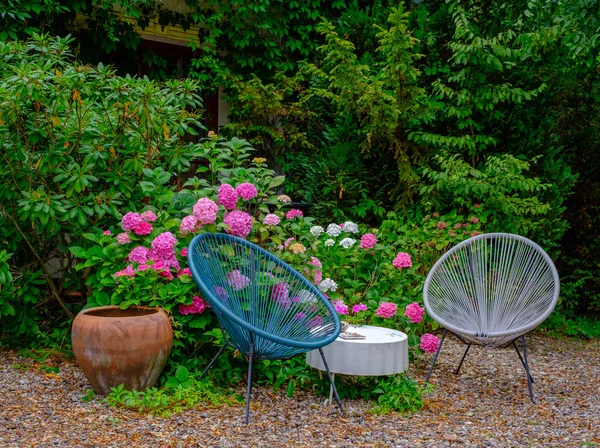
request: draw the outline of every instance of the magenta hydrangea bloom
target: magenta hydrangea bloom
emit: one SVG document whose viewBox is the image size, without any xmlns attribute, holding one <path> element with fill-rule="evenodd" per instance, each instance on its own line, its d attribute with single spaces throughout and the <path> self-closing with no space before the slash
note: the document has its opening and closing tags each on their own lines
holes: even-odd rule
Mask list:
<svg viewBox="0 0 600 448">
<path fill-rule="evenodd" d="M 284 247 L 286 248 L 290 245 L 292 241 L 295 241 L 295 239 L 290 237 L 291 238 L 286 239 L 284 243 Z"/>
<path fill-rule="evenodd" d="M 305 318 L 306 316 L 307 315 L 303 312 L 298 312 L 300 313 L 297 313 L 294 317 L 295 320 L 299 320 Z"/>
<path fill-rule="evenodd" d="M 240 290 L 246 288 L 250 283 L 250 279 L 244 275 L 238 270 L 233 271 L 226 274 L 228 284 L 235 290 Z"/>
<path fill-rule="evenodd" d="M 191 278 L 192 274 L 190 268 L 184 268 L 179 271 L 177 275 L 177 278 L 179 278 L 184 275 L 190 276 Z"/>
<path fill-rule="evenodd" d="M 439 221 L 436 225 L 437 228 L 441 230 L 443 230 L 447 228 L 447 224 L 443 221 Z"/>
<path fill-rule="evenodd" d="M 419 346 L 423 351 L 431 353 L 435 353 L 438 349 L 440 344 L 440 340 L 435 336 L 428 333 L 426 333 L 421 336 L 420 340 L 420 344 Z"/>
<path fill-rule="evenodd" d="M 103 232 L 103 236 L 104 235 L 106 236 L 111 235 L 111 231 L 109 230 L 107 230 Z"/>
<path fill-rule="evenodd" d="M 367 233 L 362 236 L 360 242 L 360 247 L 364 249 L 370 249 L 374 247 L 377 242 L 376 236 L 375 235 L 371 233 Z"/>
<path fill-rule="evenodd" d="M 199 296 L 194 296 L 191 305 L 180 305 L 179 311 L 182 315 L 197 314 L 202 314 L 206 310 L 207 306 L 206 302 Z"/>
<path fill-rule="evenodd" d="M 236 189 L 237 194 L 243 198 L 241 199 L 248 200 L 253 199 L 257 194 L 258 193 L 256 188 L 252 183 L 246 182 L 237 186 Z"/>
<path fill-rule="evenodd" d="M 343 300 L 337 300 L 332 302 L 337 313 L 341 315 L 347 315 L 348 313 L 348 305 L 344 304 Z"/>
<path fill-rule="evenodd" d="M 183 248 L 180 252 L 180 256 L 185 257 L 187 257 L 188 253 L 188 249 L 187 248 Z"/>
<path fill-rule="evenodd" d="M 397 312 L 397 305 L 391 302 L 382 302 L 376 312 L 376 316 L 382 317 L 388 319 L 394 316 Z"/>
<path fill-rule="evenodd" d="M 147 222 L 155 222 L 157 219 L 157 215 L 152 211 L 149 210 L 144 212 L 140 215 L 141 220 Z"/>
<path fill-rule="evenodd" d="M 170 281 L 174 279 L 174 277 L 171 271 L 162 261 L 158 260 L 157 259 L 151 267 L 151 269 L 155 271 L 161 276 L 165 278 Z"/>
<path fill-rule="evenodd" d="M 133 212 L 129 212 L 123 216 L 121 223 L 123 230 L 128 231 L 134 230 L 135 227 L 141 222 L 141 218 L 139 214 Z"/>
<path fill-rule="evenodd" d="M 303 213 L 301 210 L 297 209 L 291 209 L 285 214 L 286 218 L 290 220 L 295 218 L 296 217 L 303 217 Z"/>
<path fill-rule="evenodd" d="M 149 257 L 157 262 L 161 262 L 162 265 L 169 267 L 173 267 L 179 271 L 179 265 L 175 255 L 174 248 L 177 243 L 177 240 L 171 232 L 163 232 L 155 238 L 151 243 L 152 247 Z"/>
<path fill-rule="evenodd" d="M 216 295 L 224 301 L 229 298 L 229 296 L 225 288 L 224 288 L 220 286 L 215 286 L 215 291 Z"/>
<path fill-rule="evenodd" d="M 198 221 L 198 220 L 195 215 L 190 215 L 183 218 L 180 227 L 180 232 L 184 234 L 185 234 L 189 232 L 193 232 L 196 228 Z"/>
<path fill-rule="evenodd" d="M 201 198 L 196 203 L 193 208 L 193 214 L 198 220 L 202 224 L 211 224 L 216 221 L 217 215 L 219 208 L 215 202 L 208 198 Z"/>
<path fill-rule="evenodd" d="M 271 299 L 275 301 L 279 304 L 281 308 L 286 309 L 289 307 L 291 302 L 289 294 L 289 285 L 285 282 L 280 282 L 272 287 Z"/>
<path fill-rule="evenodd" d="M 410 267 L 412 266 L 412 261 L 410 255 L 404 252 L 399 252 L 396 256 L 392 263 L 396 268 L 400 269 Z"/>
<path fill-rule="evenodd" d="M 418 303 L 414 302 L 414 303 L 409 304 L 406 308 L 404 315 L 410 319 L 411 323 L 420 323 L 422 322 L 425 311 L 422 307 L 420 307 Z"/>
<path fill-rule="evenodd" d="M 238 199 L 238 195 L 235 189 L 231 185 L 227 184 L 221 184 L 218 191 L 218 204 L 222 205 L 228 210 L 232 210 L 236 207 Z"/>
<path fill-rule="evenodd" d="M 133 277 L 135 276 L 135 272 L 132 265 L 129 265 L 124 269 L 115 273 L 114 276 L 117 277 L 128 276 Z"/>
<path fill-rule="evenodd" d="M 143 264 L 147 262 L 149 253 L 149 249 L 143 246 L 138 246 L 131 251 L 128 256 L 129 261 L 133 263 L 134 262 L 139 264 Z"/>
<path fill-rule="evenodd" d="M 322 280 L 322 271 L 318 270 L 316 270 L 315 272 L 314 270 L 313 280 L 313 284 L 318 285 L 319 285 Z"/>
<path fill-rule="evenodd" d="M 353 313 L 357 314 L 362 311 L 366 311 L 367 310 L 367 306 L 361 303 L 354 305 L 352 309 Z"/>
<path fill-rule="evenodd" d="M 263 224 L 268 225 L 277 225 L 280 223 L 280 219 L 277 215 L 273 214 L 268 214 L 264 217 L 263 222 Z"/>
<path fill-rule="evenodd" d="M 116 238 L 118 243 L 123 245 L 124 244 L 131 242 L 131 240 L 129 234 L 125 232 L 121 233 L 119 233 Z"/>
<path fill-rule="evenodd" d="M 138 223 L 134 229 L 134 233 L 137 235 L 149 235 L 152 231 L 153 229 L 151 224 L 147 222 L 142 221 Z"/>
<path fill-rule="evenodd" d="M 248 213 L 237 210 L 228 214 L 224 219 L 224 223 L 229 226 L 229 229 L 226 229 L 227 233 L 243 238 L 246 238 L 252 229 L 252 217 Z"/>
</svg>

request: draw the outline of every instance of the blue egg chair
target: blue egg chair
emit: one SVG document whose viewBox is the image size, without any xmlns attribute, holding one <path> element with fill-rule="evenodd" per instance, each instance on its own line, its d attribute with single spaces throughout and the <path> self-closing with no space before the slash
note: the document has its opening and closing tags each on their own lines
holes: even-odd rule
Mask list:
<svg viewBox="0 0 600 448">
<path fill-rule="evenodd" d="M 341 331 L 341 322 L 332 305 L 315 286 L 293 268 L 262 248 L 248 241 L 231 235 L 207 233 L 195 236 L 188 249 L 188 261 L 194 280 L 213 310 L 223 331 L 224 343 L 217 354 L 208 365 L 202 375 L 206 373 L 228 345 L 234 348 L 247 357 L 249 362 L 247 388 L 245 422 L 248 424 L 253 364 L 254 360 L 285 359 L 314 349 L 318 349 L 325 365 L 338 405 L 343 414 L 343 409 L 322 348 L 335 340 Z"/>
</svg>

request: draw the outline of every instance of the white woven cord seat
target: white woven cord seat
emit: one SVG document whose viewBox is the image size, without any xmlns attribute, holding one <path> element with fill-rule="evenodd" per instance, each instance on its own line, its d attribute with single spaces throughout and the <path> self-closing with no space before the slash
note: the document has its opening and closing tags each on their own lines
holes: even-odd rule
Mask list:
<svg viewBox="0 0 600 448">
<path fill-rule="evenodd" d="M 551 259 L 543 249 L 528 239 L 517 235 L 501 233 L 491 233 L 473 237 L 452 248 L 437 261 L 427 276 L 423 294 L 425 308 L 431 317 L 444 328 L 443 336 L 427 377 L 428 381 L 448 330 L 453 333 L 468 346 L 456 371 L 458 373 L 471 344 L 493 347 L 504 347 L 513 345 L 526 370 L 530 396 L 533 403 L 531 384 L 533 380 L 529 372 L 523 335 L 543 322 L 553 310 L 558 300 L 560 285 L 558 273 Z M 516 339 L 521 339 L 524 357 L 522 357 L 515 343 Z"/>
</svg>

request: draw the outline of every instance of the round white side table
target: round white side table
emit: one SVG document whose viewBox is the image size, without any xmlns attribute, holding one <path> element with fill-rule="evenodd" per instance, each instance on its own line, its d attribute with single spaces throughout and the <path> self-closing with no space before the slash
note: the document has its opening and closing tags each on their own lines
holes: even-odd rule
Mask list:
<svg viewBox="0 0 600 448">
<path fill-rule="evenodd" d="M 369 326 L 358 326 L 350 325 L 346 332 L 363 334 L 365 339 L 343 339 L 339 337 L 332 343 L 322 348 L 328 364 L 334 378 L 336 373 L 348 375 L 367 376 L 375 376 L 396 374 L 405 371 L 408 367 L 408 344 L 407 335 L 399 331 L 381 327 Z M 318 350 L 307 351 L 306 363 L 319 370 L 326 370 Z M 333 390 L 331 387 L 329 402 L 331 403 Z"/>
</svg>

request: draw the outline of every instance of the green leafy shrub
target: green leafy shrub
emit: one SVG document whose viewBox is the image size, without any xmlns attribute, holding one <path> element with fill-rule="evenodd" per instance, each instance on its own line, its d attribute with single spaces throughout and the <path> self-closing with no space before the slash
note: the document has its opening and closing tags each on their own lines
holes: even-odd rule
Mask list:
<svg viewBox="0 0 600 448">
<path fill-rule="evenodd" d="M 66 248 L 70 245 L 85 246 L 83 235 L 93 226 L 108 228 L 121 217 L 121 210 L 147 201 L 148 189 L 158 176 L 160 183 L 152 192 L 165 196 L 184 183 L 201 146 L 184 140 L 185 136 L 197 134 L 200 128 L 198 123 L 200 98 L 196 92 L 197 84 L 188 80 L 159 83 L 143 79 L 116 76 L 113 68 L 102 66 L 93 67 L 74 62 L 70 48 L 74 39 L 35 35 L 26 42 L 0 42 L 0 143 L 4 149 L 0 157 L 0 239 L 5 249 L 13 254 L 11 261 L 12 282 L 5 285 L 0 292 L 0 299 L 8 313 L 7 302 L 14 310 L 16 319 L 2 319 L 2 332 L 32 337 L 40 335 L 40 320 L 44 321 L 44 331 L 63 316 L 72 317 L 86 299 L 88 291 L 83 285 L 90 271 L 74 272 L 75 258 Z"/>
</svg>

